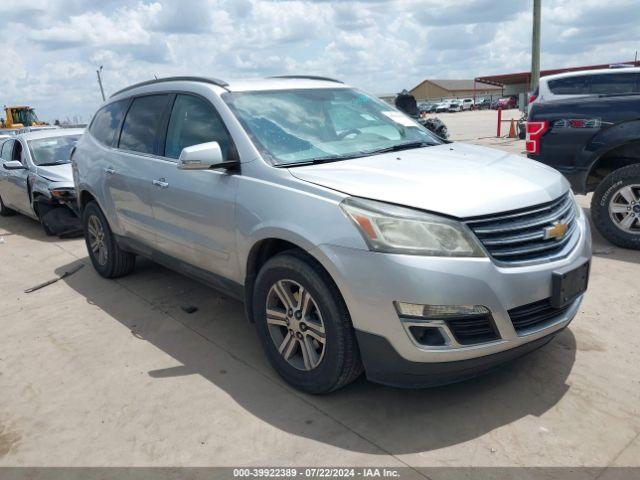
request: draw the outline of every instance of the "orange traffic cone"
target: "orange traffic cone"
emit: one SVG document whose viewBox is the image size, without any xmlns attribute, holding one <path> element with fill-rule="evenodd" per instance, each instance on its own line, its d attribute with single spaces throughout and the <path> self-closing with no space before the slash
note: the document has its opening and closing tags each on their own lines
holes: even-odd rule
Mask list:
<svg viewBox="0 0 640 480">
<path fill-rule="evenodd" d="M 508 137 L 509 138 L 516 138 L 517 136 L 515 120 L 513 119 L 511 119 L 509 132 Z"/>
</svg>

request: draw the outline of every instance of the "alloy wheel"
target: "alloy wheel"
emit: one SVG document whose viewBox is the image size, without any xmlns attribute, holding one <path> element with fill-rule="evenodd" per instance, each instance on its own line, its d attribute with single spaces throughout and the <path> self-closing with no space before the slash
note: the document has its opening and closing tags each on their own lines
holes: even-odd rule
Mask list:
<svg viewBox="0 0 640 480">
<path fill-rule="evenodd" d="M 108 250 L 105 241 L 105 231 L 99 218 L 95 215 L 91 215 L 88 220 L 88 225 L 87 227 L 90 247 L 94 257 L 100 265 L 105 266 L 108 260 Z"/>
<path fill-rule="evenodd" d="M 636 234 L 640 234 L 640 184 L 631 184 L 623 187 L 613 194 L 609 203 L 609 214 L 611 219 L 618 228 L 627 233 Z"/>
<path fill-rule="evenodd" d="M 272 285 L 267 295 L 266 306 L 266 320 L 271 339 L 279 353 L 290 365 L 299 370 L 308 371 L 317 367 L 322 360 L 325 352 L 326 344 L 325 326 L 319 309 L 316 302 L 308 290 L 294 280 L 284 279 L 278 281 Z"/>
</svg>

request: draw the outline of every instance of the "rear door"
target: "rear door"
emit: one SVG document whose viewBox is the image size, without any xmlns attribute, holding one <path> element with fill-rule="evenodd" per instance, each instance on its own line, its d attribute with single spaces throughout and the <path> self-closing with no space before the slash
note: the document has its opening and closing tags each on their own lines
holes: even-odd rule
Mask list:
<svg viewBox="0 0 640 480">
<path fill-rule="evenodd" d="M 159 161 L 161 126 L 169 108 L 170 94 L 153 94 L 136 97 L 132 100 L 123 122 L 117 145 L 117 149 L 113 151 L 105 168 L 106 180 L 106 188 L 122 230 L 129 237 L 151 246 L 155 245 L 154 219 L 151 203 L 151 190 L 156 176 L 156 167 Z"/>
<path fill-rule="evenodd" d="M 164 253 L 195 267 L 228 278 L 236 278 L 238 269 L 235 239 L 235 199 L 237 188 L 237 176 L 222 170 L 209 170 L 189 171 L 177 169 L 177 161 L 183 148 L 198 144 L 214 141 L 219 143 L 225 160 L 237 159 L 237 153 L 229 133 L 214 106 L 204 97 L 180 93 L 175 96 L 166 132 L 166 137 L 163 147 L 164 159 L 155 164 L 153 173 L 156 184 L 152 189 L 151 195 L 157 235 L 157 248 Z"/>
</svg>

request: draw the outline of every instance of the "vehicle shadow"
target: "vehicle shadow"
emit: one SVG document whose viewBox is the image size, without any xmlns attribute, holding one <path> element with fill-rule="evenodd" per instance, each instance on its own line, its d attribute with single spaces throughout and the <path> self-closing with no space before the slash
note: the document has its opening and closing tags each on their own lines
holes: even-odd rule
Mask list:
<svg viewBox="0 0 640 480">
<path fill-rule="evenodd" d="M 26 216 L 20 214 L 17 214 L 5 217 L 0 217 L 0 236 L 4 236 L 19 235 L 35 241 L 49 243 L 59 242 L 61 240 L 82 238 L 80 234 L 76 234 L 68 236 L 48 236 L 44 233 L 42 225 L 38 221 Z"/>
<path fill-rule="evenodd" d="M 640 264 L 640 251 L 622 248 L 614 245 L 606 239 L 596 230 L 591 217 L 590 209 L 586 207 L 583 207 L 583 211 L 589 220 L 591 226 L 593 255 L 597 257 L 601 257 L 624 262 Z"/>
<path fill-rule="evenodd" d="M 98 278 L 87 258 L 57 268 L 58 275 L 81 262 L 88 267 L 63 280 L 74 290 L 126 327 L 138 338 L 149 342 L 179 362 L 181 366 L 147 372 L 153 378 L 164 379 L 176 376 L 198 374 L 226 392 L 239 405 L 260 419 L 283 431 L 352 451 L 376 454 L 396 454 L 425 452 L 468 441 L 527 416 L 540 416 L 559 402 L 569 388 L 566 381 L 575 360 L 576 341 L 572 332 L 567 328 L 545 347 L 484 376 L 454 385 L 420 390 L 405 390 L 376 385 L 362 378 L 346 388 L 325 396 L 311 396 L 292 390 L 270 368 L 260 346 L 253 326 L 244 320 L 242 303 L 228 299 L 196 282 L 147 261 L 141 261 L 132 275 L 114 282 Z M 334 429 L 320 428 L 316 415 L 306 420 L 291 414 L 292 406 L 301 400 L 318 411 L 354 432 L 361 439 L 354 443 L 354 435 L 343 435 Z M 157 314 L 160 310 L 184 325 L 187 329 L 166 328 L 168 319 Z M 255 384 L 266 381 L 272 386 L 264 396 L 256 394 Z M 199 308 L 192 316 L 181 309 L 186 303 Z M 225 374 L 238 369 L 232 366 L 237 364 L 246 374 Z M 220 361 L 220 349 L 228 353 L 224 365 Z M 134 309 L 132 304 L 141 298 L 147 303 Z"/>
</svg>

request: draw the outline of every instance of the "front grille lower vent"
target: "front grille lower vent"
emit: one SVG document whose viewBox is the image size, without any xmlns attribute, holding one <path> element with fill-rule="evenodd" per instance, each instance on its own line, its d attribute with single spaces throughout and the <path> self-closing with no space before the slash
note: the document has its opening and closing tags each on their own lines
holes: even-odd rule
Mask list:
<svg viewBox="0 0 640 480">
<path fill-rule="evenodd" d="M 535 302 L 509 310 L 508 312 L 515 330 L 519 334 L 531 329 L 542 328 L 546 325 L 553 322 L 558 317 L 567 311 L 573 303 L 559 308 L 552 307 L 549 298 L 543 300 Z"/>
<path fill-rule="evenodd" d="M 484 343 L 496 340 L 499 338 L 496 331 L 491 314 L 483 315 L 453 318 L 446 319 L 447 325 L 458 343 L 462 345 L 470 345 Z"/>
<path fill-rule="evenodd" d="M 571 195 L 568 193 L 549 203 L 501 214 L 474 218 L 465 222 L 475 234 L 491 255 L 497 261 L 514 264 L 531 261 L 549 259 L 561 255 L 565 248 L 575 236 L 577 227 L 576 217 L 577 209 Z M 566 230 L 562 236 L 550 236 L 549 229 L 559 224 L 566 224 Z"/>
</svg>

